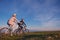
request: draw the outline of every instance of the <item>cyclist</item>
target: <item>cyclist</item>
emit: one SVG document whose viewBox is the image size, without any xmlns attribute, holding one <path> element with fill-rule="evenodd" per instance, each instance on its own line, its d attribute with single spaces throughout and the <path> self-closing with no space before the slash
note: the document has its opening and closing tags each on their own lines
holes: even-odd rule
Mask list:
<svg viewBox="0 0 60 40">
<path fill-rule="evenodd" d="M 20 23 L 18 23 L 19 26 L 22 32 L 23 27 L 26 31 L 26 25 L 24 21 L 24 19 L 21 19 Z"/>
<path fill-rule="evenodd" d="M 7 23 L 10 28 L 11 32 L 11 37 L 12 35 L 12 34 L 14 31 L 15 24 L 17 21 L 16 14 L 14 13 L 10 19 L 9 19 Z"/>
</svg>

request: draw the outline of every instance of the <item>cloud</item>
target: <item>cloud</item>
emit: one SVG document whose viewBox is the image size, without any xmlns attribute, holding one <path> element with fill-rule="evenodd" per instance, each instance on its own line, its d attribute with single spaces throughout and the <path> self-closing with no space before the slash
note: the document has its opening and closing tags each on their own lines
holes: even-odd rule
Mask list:
<svg viewBox="0 0 60 40">
<path fill-rule="evenodd" d="M 27 19 L 29 19 L 30 20 L 30 22 L 28 21 L 29 23 L 28 24 L 32 24 L 31 26 L 32 26 L 31 29 L 34 29 L 35 30 L 36 29 L 36 30 L 50 30 L 51 29 L 51 30 L 55 30 L 55 29 L 57 30 L 57 29 L 60 29 L 59 25 L 60 26 L 60 3 L 59 0 L 18 0 L 18 1 L 13 1 L 13 2 L 16 2 L 16 5 L 14 5 L 14 3 L 12 3 L 10 4 L 11 7 L 9 7 L 10 9 L 9 11 L 10 12 L 10 14 L 14 12 L 17 12 L 17 15 L 20 17 L 20 16 L 24 16 L 25 17 L 26 15 Z M 4 11 L 5 11 L 3 8 Z M 11 4 L 13 4 L 11 5 Z M 34 21 L 32 22 L 32 21 Z M 34 25 L 36 25 L 34 26 Z M 39 26 L 37 27 L 37 26 Z M 16 6 L 16 7 L 15 7 Z M 4 7 L 5 8 L 5 7 Z M 6 7 L 7 8 L 7 7 Z"/>
<path fill-rule="evenodd" d="M 38 30 L 60 30 L 60 19 L 59 21 L 60 17 L 60 16 L 57 15 L 60 15 L 59 12 L 60 14 L 60 9 L 58 9 L 58 7 L 53 5 L 57 4 L 57 2 L 53 0 L 47 0 L 42 4 L 36 4 L 32 6 L 32 8 L 35 13 L 34 12 L 34 16 L 33 20 L 35 21 L 39 21 L 39 24 L 42 24 L 38 26 L 40 27 L 38 27 L 34 26 L 36 27 L 31 27 L 31 29 Z"/>
<path fill-rule="evenodd" d="M 28 29 L 36 31 L 60 31 L 60 26 L 59 28 L 55 27 L 31 27 Z"/>
</svg>

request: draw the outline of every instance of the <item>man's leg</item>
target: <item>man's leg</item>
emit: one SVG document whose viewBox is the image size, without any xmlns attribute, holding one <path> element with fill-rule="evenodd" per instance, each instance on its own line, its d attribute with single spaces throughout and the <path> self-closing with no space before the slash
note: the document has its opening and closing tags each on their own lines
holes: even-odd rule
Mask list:
<svg viewBox="0 0 60 40">
<path fill-rule="evenodd" d="M 20 26 L 21 29 L 20 30 L 21 35 L 23 32 L 23 28 L 24 27 Z"/>
</svg>

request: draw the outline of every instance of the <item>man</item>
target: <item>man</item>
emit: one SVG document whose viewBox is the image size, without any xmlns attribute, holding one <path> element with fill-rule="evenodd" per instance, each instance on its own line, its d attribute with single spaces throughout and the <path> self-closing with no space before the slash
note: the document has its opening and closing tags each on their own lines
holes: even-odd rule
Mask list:
<svg viewBox="0 0 60 40">
<path fill-rule="evenodd" d="M 18 23 L 19 26 L 22 32 L 23 27 L 26 31 L 26 24 L 24 23 L 24 19 L 21 19 L 20 23 Z"/>
<path fill-rule="evenodd" d="M 14 31 L 15 24 L 17 21 L 16 15 L 15 12 L 9 20 L 8 20 L 7 24 L 9 25 L 11 32 L 11 37 L 12 35 L 12 34 Z"/>
</svg>

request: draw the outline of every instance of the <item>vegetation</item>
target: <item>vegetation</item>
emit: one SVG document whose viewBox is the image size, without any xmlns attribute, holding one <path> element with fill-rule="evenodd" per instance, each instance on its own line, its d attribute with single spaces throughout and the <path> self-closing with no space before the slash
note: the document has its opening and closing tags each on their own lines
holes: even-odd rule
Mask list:
<svg viewBox="0 0 60 40">
<path fill-rule="evenodd" d="M 0 40 L 60 40 L 60 31 L 48 31 L 50 32 L 47 31 L 45 32 L 31 32 L 23 34 L 17 35 L 12 36 L 3 34 L 4 35 L 0 35 Z"/>
</svg>

